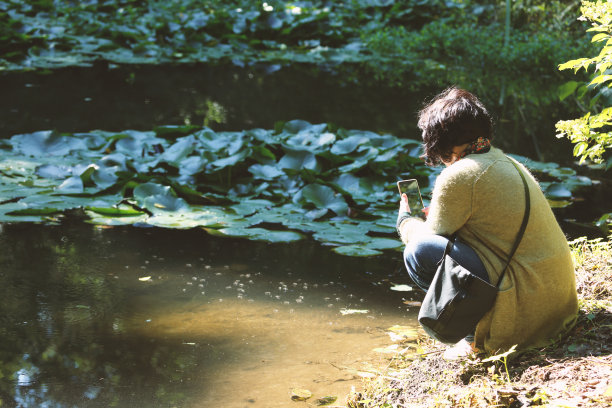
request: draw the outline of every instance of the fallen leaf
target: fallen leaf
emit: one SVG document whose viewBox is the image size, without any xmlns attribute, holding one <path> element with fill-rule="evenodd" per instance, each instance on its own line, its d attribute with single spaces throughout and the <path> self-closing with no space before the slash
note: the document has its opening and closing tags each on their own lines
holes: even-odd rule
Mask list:
<svg viewBox="0 0 612 408">
<path fill-rule="evenodd" d="M 337 397 L 335 396 L 327 396 L 320 398 L 315 401 L 315 405 L 320 406 L 328 405 L 334 403 L 337 399 Z"/>
<path fill-rule="evenodd" d="M 374 352 L 389 354 L 394 354 L 398 351 L 399 347 L 396 343 L 392 345 L 386 347 L 378 348 L 373 349 Z"/>
<path fill-rule="evenodd" d="M 308 390 L 304 389 L 297 389 L 297 388 L 292 390 L 291 395 L 291 399 L 294 401 L 304 401 L 312 397 L 312 393 Z"/>
<path fill-rule="evenodd" d="M 388 330 L 398 335 L 408 339 L 415 339 L 418 337 L 418 333 L 416 328 L 409 326 L 393 325 L 395 326 L 390 327 Z"/>
<path fill-rule="evenodd" d="M 404 301 L 403 303 L 409 306 L 414 307 L 419 307 L 423 304 L 421 302 L 417 301 Z"/>
<path fill-rule="evenodd" d="M 396 284 L 389 289 L 396 291 L 401 291 L 406 292 L 411 291 L 414 289 L 410 286 L 405 284 Z"/>
<path fill-rule="evenodd" d="M 340 313 L 343 315 L 356 314 L 365 314 L 369 312 L 369 310 L 350 309 L 342 308 L 344 309 L 340 309 Z"/>
<path fill-rule="evenodd" d="M 361 377 L 364 378 L 372 378 L 376 377 L 376 374 L 368 372 L 358 371 L 356 374 Z"/>
</svg>

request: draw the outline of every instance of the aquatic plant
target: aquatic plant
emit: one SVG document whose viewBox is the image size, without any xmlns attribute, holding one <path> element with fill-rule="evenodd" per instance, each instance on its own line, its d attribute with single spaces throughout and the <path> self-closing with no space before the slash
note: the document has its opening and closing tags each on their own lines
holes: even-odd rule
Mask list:
<svg viewBox="0 0 612 408">
<path fill-rule="evenodd" d="M 387 249 L 400 249 L 401 244 L 395 235 L 395 220 L 398 199 L 395 182 L 403 178 L 419 178 L 426 201 L 431 191 L 429 179 L 435 176 L 435 170 L 425 166 L 419 157 L 420 145 L 419 141 L 361 130 L 335 129 L 326 124 L 312 124 L 302 120 L 294 120 L 278 125 L 276 130 L 254 129 L 238 132 L 215 132 L 211 129 L 188 126 L 162 126 L 150 131 L 127 130 L 120 132 L 94 131 L 87 133 L 64 134 L 54 131 L 42 131 L 14 136 L 0 143 L 0 222 L 55 222 L 66 213 L 82 213 L 90 223 L 105 225 L 130 225 L 185 229 L 202 228 L 212 235 L 237 237 L 274 242 L 288 242 L 301 239 L 307 235 L 343 254 L 353 256 L 376 255 Z M 550 199 L 563 199 L 566 206 L 575 192 L 591 183 L 589 179 L 554 163 L 541 163 L 515 156 L 540 174 L 546 174 L 549 180 L 541 183 Z"/>
</svg>

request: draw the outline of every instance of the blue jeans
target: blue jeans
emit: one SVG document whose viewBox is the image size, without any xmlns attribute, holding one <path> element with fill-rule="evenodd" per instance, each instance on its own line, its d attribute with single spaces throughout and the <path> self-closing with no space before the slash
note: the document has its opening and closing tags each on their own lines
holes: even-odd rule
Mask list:
<svg viewBox="0 0 612 408">
<path fill-rule="evenodd" d="M 404 251 L 404 262 L 409 275 L 416 285 L 426 293 L 430 285 L 437 270 L 438 265 L 443 255 L 449 239 L 438 235 L 427 235 L 421 237 L 415 238 L 409 242 Z M 488 273 L 478 256 L 472 248 L 455 238 L 455 241 L 449 253 L 455 261 L 475 275 L 489 283 Z M 473 341 L 473 335 L 465 338 L 469 342 Z"/>
</svg>

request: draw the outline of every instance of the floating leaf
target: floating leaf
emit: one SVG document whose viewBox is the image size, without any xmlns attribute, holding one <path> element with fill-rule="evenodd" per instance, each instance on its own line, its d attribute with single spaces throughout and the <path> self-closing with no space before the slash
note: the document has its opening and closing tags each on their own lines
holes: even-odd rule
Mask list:
<svg viewBox="0 0 612 408">
<path fill-rule="evenodd" d="M 339 215 L 346 215 L 349 207 L 341 196 L 337 196 L 334 190 L 330 187 L 318 184 L 311 184 L 306 186 L 302 190 L 302 195 L 306 200 L 306 201 L 314 204 L 318 208 L 327 208 Z"/>
<path fill-rule="evenodd" d="M 104 216 L 111 217 L 131 217 L 144 215 L 145 213 L 141 211 L 129 208 L 124 209 L 118 208 L 113 208 L 91 207 L 87 206 L 85 209 L 91 211 Z"/>
<path fill-rule="evenodd" d="M 64 156 L 74 150 L 85 150 L 87 147 L 84 141 L 80 139 L 72 137 L 64 136 L 56 132 L 50 131 L 41 131 L 33 133 L 17 135 L 12 137 L 11 141 L 16 151 L 32 156 Z"/>
<path fill-rule="evenodd" d="M 315 171 L 319 171 L 320 167 L 314 154 L 306 150 L 300 150 L 285 148 L 286 153 L 279 161 L 277 166 L 281 169 L 287 169 L 296 170 L 307 169 Z"/>
<path fill-rule="evenodd" d="M 366 257 L 378 255 L 382 254 L 382 252 L 362 246 L 358 245 L 347 245 L 333 248 L 333 251 L 339 254 L 343 255 L 359 257 Z"/>
<path fill-rule="evenodd" d="M 280 170 L 275 166 L 269 165 L 255 164 L 249 167 L 249 171 L 253 174 L 255 178 L 266 180 L 272 180 L 280 176 L 285 175 L 285 173 Z"/>
<path fill-rule="evenodd" d="M 557 199 L 572 198 L 572 193 L 565 185 L 557 183 L 552 183 L 547 187 L 545 191 L 545 195 L 550 198 Z"/>
</svg>

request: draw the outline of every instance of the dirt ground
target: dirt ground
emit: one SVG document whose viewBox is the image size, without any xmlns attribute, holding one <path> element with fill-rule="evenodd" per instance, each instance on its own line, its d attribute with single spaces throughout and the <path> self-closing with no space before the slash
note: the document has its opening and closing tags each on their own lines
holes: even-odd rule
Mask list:
<svg viewBox="0 0 612 408">
<path fill-rule="evenodd" d="M 502 357 L 497 361 L 484 361 L 486 356 L 479 356 L 463 361 L 447 361 L 441 357 L 446 346 L 427 340 L 421 345 L 425 352 L 415 356 L 409 346 L 405 350 L 405 354 L 396 356 L 384 374 L 372 379 L 365 380 L 363 393 L 352 396 L 349 401 L 349 407 L 359 408 L 374 407 L 422 407 L 516 407 L 537 406 L 562 407 L 612 407 L 612 314 L 603 310 L 596 314 L 587 315 L 581 314 L 578 323 L 569 335 L 559 343 L 549 347 L 520 354 L 509 354 L 507 360 L 507 372 Z"/>
<path fill-rule="evenodd" d="M 387 367 L 381 368 L 374 377 L 364 379 L 363 390 L 350 396 L 347 403 L 350 408 L 449 407 L 479 408 L 483 407 L 514 407 L 541 406 L 565 408 L 584 407 L 612 407 L 612 270 L 611 241 L 590 243 L 584 241 L 573 245 L 573 253 L 576 265 L 577 289 L 581 307 L 576 325 L 561 341 L 544 348 L 495 356 L 477 355 L 461 361 L 447 361 L 441 357 L 447 346 L 424 338 L 416 348 L 413 343 L 400 343 L 401 351 L 390 359 Z"/>
</svg>

